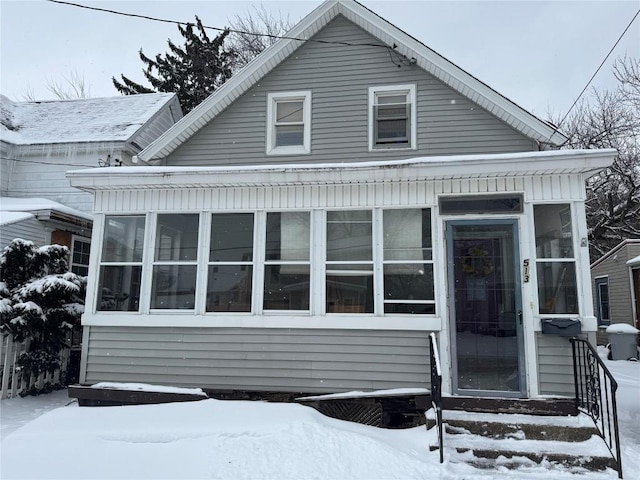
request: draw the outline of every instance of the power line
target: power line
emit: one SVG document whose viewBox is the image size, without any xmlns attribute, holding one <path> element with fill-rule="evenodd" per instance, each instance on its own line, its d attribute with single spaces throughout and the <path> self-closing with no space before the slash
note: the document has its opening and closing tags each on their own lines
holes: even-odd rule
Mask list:
<svg viewBox="0 0 640 480">
<path fill-rule="evenodd" d="M 249 35 L 265 37 L 276 39 L 286 39 L 304 42 L 310 42 L 324 44 L 331 44 L 347 46 L 369 46 L 383 48 L 390 48 L 386 45 L 373 43 L 355 43 L 313 39 L 307 39 L 264 33 L 253 32 L 210 26 L 202 24 L 203 28 L 223 32 L 227 32 L 243 35 Z M 80 4 L 59 0 L 47 0 L 47 2 L 65 5 L 117 15 L 179 25 L 192 26 L 197 26 L 192 22 L 185 22 L 174 20 L 159 18 L 146 15 L 123 12 L 114 10 Z"/>
<path fill-rule="evenodd" d="M 603 60 L 589 80 L 564 116 L 559 123 L 558 126 L 556 126 L 552 135 L 556 133 L 562 124 L 566 119 L 579 100 L 603 66 L 617 46 L 633 23 L 640 13 L 640 8 L 635 14 L 629 23 L 614 44 Z"/>
<path fill-rule="evenodd" d="M 79 167 L 94 168 L 89 165 L 85 164 L 62 163 L 58 162 L 48 162 L 33 160 L 20 159 L 7 157 L 0 157 L 0 159 L 5 160 L 13 161 L 21 163 L 25 163 L 38 164 L 53 166 L 59 165 Z"/>
</svg>

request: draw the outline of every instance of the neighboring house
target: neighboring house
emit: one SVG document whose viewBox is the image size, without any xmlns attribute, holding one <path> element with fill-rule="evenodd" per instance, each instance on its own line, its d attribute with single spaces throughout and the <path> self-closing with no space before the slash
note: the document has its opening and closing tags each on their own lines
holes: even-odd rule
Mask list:
<svg viewBox="0 0 640 480">
<path fill-rule="evenodd" d="M 72 270 L 82 274 L 87 273 L 92 222 L 93 195 L 71 187 L 64 173 L 71 168 L 124 165 L 130 165 L 133 157 L 157 138 L 183 116 L 175 94 L 149 94 L 143 95 L 71 100 L 14 102 L 0 95 L 0 248 L 4 248 L 14 237 L 31 240 L 38 245 L 56 243 L 68 246 L 72 253 Z"/>
<path fill-rule="evenodd" d="M 574 396 L 571 346 L 567 338 L 542 332 L 541 318 L 578 319 L 583 336 L 594 338 L 597 326 L 588 279 L 589 260 L 585 211 L 585 178 L 613 162 L 615 150 L 553 151 L 566 137 L 355 1 L 326 1 L 292 29 L 287 36 L 311 40 L 280 39 L 137 157 L 155 167 L 122 167 L 68 172 L 72 185 L 96 195 L 92 253 L 84 327 L 81 383 L 140 382 L 230 390 L 331 392 L 429 386 L 429 332 L 436 332 L 441 348 L 445 392 L 456 395 L 529 398 L 543 395 Z"/>
<path fill-rule="evenodd" d="M 640 329 L 640 239 L 627 239 L 619 244 L 591 265 L 591 275 L 593 292 L 594 306 L 600 329 L 600 335 L 598 335 L 598 343 L 607 343 L 607 338 L 603 331 L 609 325 L 615 323 L 627 323 Z"/>
</svg>

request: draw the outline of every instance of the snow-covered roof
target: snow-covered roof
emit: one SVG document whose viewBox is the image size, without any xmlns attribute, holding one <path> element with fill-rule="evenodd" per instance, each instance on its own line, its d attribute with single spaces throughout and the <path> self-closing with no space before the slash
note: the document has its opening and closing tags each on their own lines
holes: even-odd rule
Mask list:
<svg viewBox="0 0 640 480">
<path fill-rule="evenodd" d="M 172 93 L 147 94 L 101 98 L 66 100 L 15 102 L 0 94 L 0 137 L 3 141 L 17 145 L 60 144 L 65 143 L 127 141 L 150 119 L 176 96 Z"/>
<path fill-rule="evenodd" d="M 24 198 L 0 197 L 0 225 L 3 225 L 27 218 L 33 213 L 46 212 L 55 212 L 92 222 L 94 218 L 90 214 L 77 210 L 54 201 L 42 198 Z M 21 214 L 23 218 L 19 218 Z"/>
<path fill-rule="evenodd" d="M 626 262 L 627 265 L 632 266 L 639 266 L 640 264 L 640 255 L 639 255 L 635 257 Z"/>
<path fill-rule="evenodd" d="M 413 61 L 424 70 L 493 114 L 522 134 L 539 142 L 560 146 L 567 138 L 549 123 L 543 121 L 505 97 L 405 32 L 354 0 L 327 0 L 304 18 L 287 33 L 287 37 L 279 40 L 255 58 L 245 67 L 139 154 L 138 158 L 144 161 L 158 160 L 170 154 L 276 67 L 304 43 L 294 39 L 312 37 L 340 14 L 400 54 Z"/>
<path fill-rule="evenodd" d="M 554 174 L 586 174 L 600 170 L 611 164 L 617 152 L 613 149 L 595 150 L 556 150 L 499 154 L 449 155 L 383 161 L 305 164 L 244 165 L 195 167 L 191 166 L 149 166 L 93 168 L 66 172 L 71 185 L 85 191 L 169 188 L 200 188 L 238 186 L 258 186 L 318 184 L 354 184 L 372 182 L 404 182 L 410 180 L 516 176 Z"/>
</svg>

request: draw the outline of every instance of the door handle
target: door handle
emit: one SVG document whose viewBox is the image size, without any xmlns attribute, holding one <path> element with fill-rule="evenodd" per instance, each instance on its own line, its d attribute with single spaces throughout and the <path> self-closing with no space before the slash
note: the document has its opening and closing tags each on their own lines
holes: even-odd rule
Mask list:
<svg viewBox="0 0 640 480">
<path fill-rule="evenodd" d="M 523 323 L 523 311 L 521 310 L 520 309 L 517 313 L 517 317 L 521 326 Z"/>
</svg>

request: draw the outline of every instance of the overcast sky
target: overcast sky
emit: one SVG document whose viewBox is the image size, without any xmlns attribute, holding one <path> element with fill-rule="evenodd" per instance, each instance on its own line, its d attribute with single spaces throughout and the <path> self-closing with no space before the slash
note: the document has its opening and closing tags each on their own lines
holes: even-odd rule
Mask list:
<svg viewBox="0 0 640 480">
<path fill-rule="evenodd" d="M 564 114 L 640 7 L 640 1 L 464 1 L 365 1 L 364 5 L 521 106 L 546 119 L 549 111 L 556 116 Z M 137 53 L 140 48 L 149 56 L 166 52 L 168 37 L 181 44 L 182 38 L 174 25 L 120 16 L 37 0 L 0 0 L 1 37 L 0 92 L 14 100 L 22 101 L 29 90 L 38 99 L 52 99 L 46 83 L 60 81 L 74 71 L 84 77 L 93 97 L 118 96 L 110 77 L 122 74 L 143 83 L 142 64 Z M 243 15 L 260 2 L 218 0 L 214 1 L 92 1 L 76 0 L 75 3 L 175 20 L 192 21 L 197 14 L 206 25 L 224 27 L 237 14 Z M 594 81 L 595 87 L 610 88 L 616 84 L 611 71 L 611 60 L 626 55 L 640 57 L 640 17 L 638 17 Z M 322 1 L 262 1 L 268 10 L 296 21 L 313 10 Z"/>
</svg>

